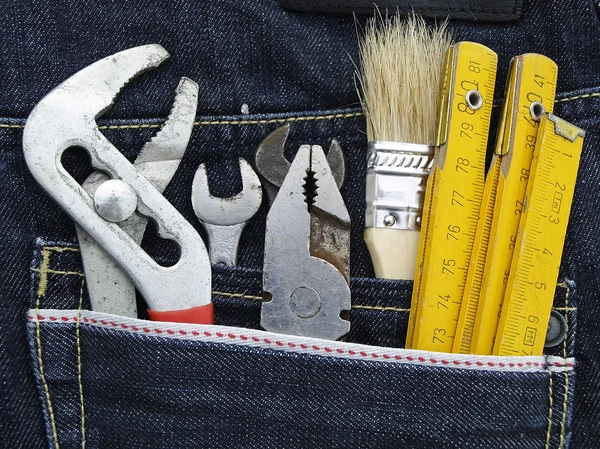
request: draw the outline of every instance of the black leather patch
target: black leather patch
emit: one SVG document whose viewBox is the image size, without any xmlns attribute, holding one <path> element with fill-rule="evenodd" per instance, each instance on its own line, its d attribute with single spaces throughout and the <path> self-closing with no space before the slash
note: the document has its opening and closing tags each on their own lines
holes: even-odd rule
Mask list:
<svg viewBox="0 0 600 449">
<path fill-rule="evenodd" d="M 414 12 L 427 18 L 447 18 L 461 20 L 467 20 L 493 22 L 514 21 L 519 19 L 522 7 L 522 0 L 379 0 L 280 0 L 285 8 L 297 11 L 311 11 L 315 12 L 338 13 L 374 14 L 376 8 L 383 12 L 387 10 L 391 13 L 399 12 L 404 15 Z"/>
</svg>

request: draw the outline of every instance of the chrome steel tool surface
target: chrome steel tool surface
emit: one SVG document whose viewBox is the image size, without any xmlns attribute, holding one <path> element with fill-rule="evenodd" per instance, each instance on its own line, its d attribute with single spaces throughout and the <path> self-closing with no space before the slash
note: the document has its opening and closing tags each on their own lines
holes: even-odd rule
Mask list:
<svg viewBox="0 0 600 449">
<path fill-rule="evenodd" d="M 254 163 L 263 181 L 263 185 L 267 193 L 270 205 L 272 204 L 283 181 L 290 168 L 291 164 L 284 156 L 284 150 L 290 131 L 290 125 L 286 124 L 270 133 L 260 144 L 255 155 Z M 341 188 L 345 180 L 346 172 L 346 167 L 345 158 L 340 144 L 336 139 L 332 139 L 328 149 L 327 160 L 338 188 Z"/>
<path fill-rule="evenodd" d="M 258 210 L 262 201 L 262 190 L 260 180 L 250 165 L 246 160 L 239 158 L 243 189 L 240 193 L 230 198 L 219 198 L 212 195 L 209 190 L 205 163 L 199 166 L 194 177 L 192 188 L 192 205 L 196 215 L 208 234 L 210 245 L 210 259 L 212 264 L 222 263 L 229 266 L 234 266 L 237 262 L 238 247 L 241 234 L 247 222 Z"/>
<path fill-rule="evenodd" d="M 263 288 L 267 301 L 262 304 L 261 325 L 267 330 L 281 333 L 329 339 L 338 339 L 349 331 L 350 323 L 340 315 L 345 311 L 349 311 L 351 305 L 349 283 L 349 254 L 350 218 L 324 153 L 320 146 L 302 145 L 293 162 L 267 217 L 263 279 Z"/>
<path fill-rule="evenodd" d="M 188 145 L 195 118 L 198 95 L 198 85 L 190 79 L 182 78 L 177 88 L 175 100 L 169 117 L 158 134 L 145 145 L 133 164 L 140 172 L 160 193 L 164 191 L 176 171 Z M 77 225 L 77 233 L 85 270 L 87 286 L 93 310 L 106 313 L 111 313 L 123 316 L 137 317 L 135 287 L 127 275 L 114 260 L 81 226 Z M 128 233 L 139 246 L 141 242 L 148 222 L 148 218 L 135 211 L 129 218 L 119 223 L 120 227 Z M 89 176 L 82 185 L 88 194 L 93 197 L 97 191 L 101 199 L 102 195 L 97 189 L 110 178 L 99 170 Z"/>
<path fill-rule="evenodd" d="M 72 76 L 45 96 L 31 112 L 24 130 L 23 140 L 24 156 L 32 175 L 48 193 L 127 273 L 148 304 L 151 317 L 158 320 L 211 323 L 213 319 L 213 306 L 211 300 L 211 269 L 207 251 L 201 238 L 194 229 L 161 194 L 136 166 L 130 163 L 99 130 L 96 119 L 109 109 L 120 90 L 134 77 L 161 64 L 169 55 L 161 45 L 150 44 L 116 53 L 94 63 Z M 174 240 L 180 248 L 180 258 L 173 266 L 163 267 L 151 258 L 120 224 L 137 212 L 155 221 L 161 237 Z M 64 151 L 73 146 L 83 147 L 88 153 L 93 167 L 106 173 L 111 179 L 102 184 L 92 198 L 63 167 L 61 157 Z M 149 150 L 138 163 L 156 161 L 156 153 Z"/>
</svg>

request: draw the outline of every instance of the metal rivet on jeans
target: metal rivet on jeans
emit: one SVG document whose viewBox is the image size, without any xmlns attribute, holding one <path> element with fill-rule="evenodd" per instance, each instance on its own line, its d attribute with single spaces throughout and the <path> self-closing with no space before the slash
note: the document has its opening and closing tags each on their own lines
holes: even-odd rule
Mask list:
<svg viewBox="0 0 600 449">
<path fill-rule="evenodd" d="M 565 318 L 560 312 L 553 310 L 551 313 L 548 324 L 548 328 L 545 342 L 544 347 L 549 348 L 555 347 L 562 343 L 566 337 L 567 333 L 567 323 Z"/>
</svg>

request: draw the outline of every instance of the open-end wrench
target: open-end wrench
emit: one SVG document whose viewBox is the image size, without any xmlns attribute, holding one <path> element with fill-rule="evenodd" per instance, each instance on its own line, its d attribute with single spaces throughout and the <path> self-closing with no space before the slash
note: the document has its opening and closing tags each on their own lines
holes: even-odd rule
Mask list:
<svg viewBox="0 0 600 449">
<path fill-rule="evenodd" d="M 159 44 L 150 44 L 116 53 L 94 63 L 72 76 L 45 96 L 35 107 L 28 118 L 23 135 L 23 145 L 25 160 L 34 178 L 48 193 L 127 273 L 148 304 L 151 317 L 156 320 L 213 323 L 213 305 L 211 301 L 211 267 L 207 251 L 201 237 L 173 206 L 160 194 L 152 184 L 100 131 L 95 120 L 109 109 L 118 93 L 132 78 L 161 64 L 170 54 Z M 104 183 L 119 184 L 122 194 L 101 196 L 110 205 L 108 214 L 98 203 L 98 193 L 93 199 L 62 165 L 61 158 L 64 151 L 73 146 L 83 147 L 88 153 L 93 167 L 106 173 L 111 179 Z M 129 218 L 135 211 L 155 221 L 160 237 L 175 240 L 180 249 L 180 258 L 173 266 L 163 267 L 150 257 L 140 246 L 118 223 Z"/>
<path fill-rule="evenodd" d="M 277 193 L 283 182 L 290 168 L 291 164 L 284 156 L 284 150 L 290 131 L 290 125 L 286 124 L 278 128 L 265 137 L 259 146 L 255 154 L 254 161 L 256 167 L 263 181 L 263 184 L 268 196 L 270 205 L 272 205 Z M 327 159 L 334 179 L 338 188 L 341 188 L 344 182 L 346 174 L 346 167 L 345 158 L 340 144 L 336 139 L 332 139 L 328 150 Z"/>
<path fill-rule="evenodd" d="M 241 233 L 248 220 L 257 212 L 262 201 L 262 192 L 260 180 L 248 162 L 240 157 L 239 162 L 243 187 L 241 192 L 233 197 L 225 198 L 219 198 L 212 195 L 209 190 L 206 168 L 206 164 L 201 164 L 195 174 L 192 186 L 192 205 L 196 215 L 208 234 L 209 239 L 210 259 L 212 264 L 222 263 L 229 266 L 234 266 L 237 262 L 238 247 Z"/>
</svg>

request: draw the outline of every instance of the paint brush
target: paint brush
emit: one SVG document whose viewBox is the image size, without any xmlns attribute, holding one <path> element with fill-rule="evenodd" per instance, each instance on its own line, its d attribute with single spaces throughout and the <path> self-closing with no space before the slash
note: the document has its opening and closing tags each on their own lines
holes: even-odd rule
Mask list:
<svg viewBox="0 0 600 449">
<path fill-rule="evenodd" d="M 378 278 L 403 279 L 414 279 L 414 275 L 426 182 L 433 159 L 437 135 L 437 120 L 439 109 L 444 56 L 452 42 L 444 24 L 436 27 L 428 26 L 421 17 L 414 15 L 404 19 L 396 16 L 369 19 L 359 46 L 361 66 L 358 91 L 367 122 L 368 154 L 367 159 L 365 240 Z"/>
</svg>

